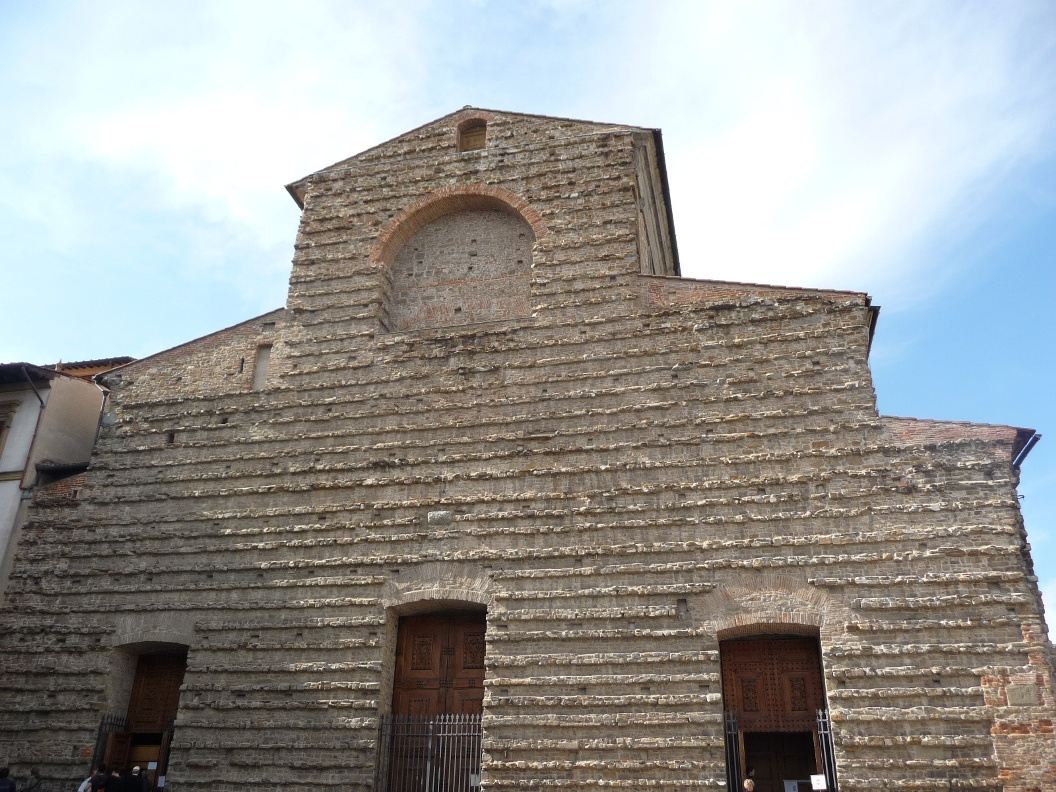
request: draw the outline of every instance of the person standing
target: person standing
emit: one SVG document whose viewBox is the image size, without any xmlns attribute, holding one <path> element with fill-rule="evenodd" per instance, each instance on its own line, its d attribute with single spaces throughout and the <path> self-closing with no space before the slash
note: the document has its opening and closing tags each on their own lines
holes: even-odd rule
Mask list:
<svg viewBox="0 0 1056 792">
<path fill-rule="evenodd" d="M 41 784 L 40 770 L 36 767 L 31 767 L 29 776 L 21 789 L 21 792 L 37 792 Z"/>
<path fill-rule="evenodd" d="M 109 777 L 105 764 L 100 764 L 93 773 L 90 779 L 90 792 L 105 792 L 109 786 Z"/>
<path fill-rule="evenodd" d="M 98 768 L 93 768 L 90 773 L 89 777 L 79 786 L 77 792 L 90 792 L 91 788 L 92 780 L 98 772 Z"/>
<path fill-rule="evenodd" d="M 16 786 L 13 780 L 9 778 L 10 768 L 4 767 L 0 769 L 0 792 L 16 792 Z"/>
<path fill-rule="evenodd" d="M 140 766 L 134 766 L 131 775 L 128 779 L 125 792 L 150 792 L 150 783 L 147 777 L 143 775 Z"/>
</svg>

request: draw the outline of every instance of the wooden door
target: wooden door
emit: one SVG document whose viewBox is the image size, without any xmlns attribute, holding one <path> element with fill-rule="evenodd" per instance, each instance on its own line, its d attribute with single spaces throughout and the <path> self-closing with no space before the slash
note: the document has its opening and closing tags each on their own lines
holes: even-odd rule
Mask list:
<svg viewBox="0 0 1056 792">
<path fill-rule="evenodd" d="M 825 708 L 825 703 L 819 650 L 816 639 L 791 637 L 753 640 L 749 639 L 722 642 L 720 650 L 725 709 L 735 711 L 740 732 L 813 732 L 816 727 L 816 710 Z"/>
<path fill-rule="evenodd" d="M 186 668 L 186 655 L 144 655 L 139 657 L 128 714 L 129 730 L 138 733 L 162 733 L 168 730 L 175 719 L 178 710 L 180 690 Z"/>
<path fill-rule="evenodd" d="M 393 714 L 400 715 L 481 714 L 483 704 L 486 619 L 484 613 L 459 612 L 455 613 L 404 617 L 400 620 L 397 646 L 393 704 Z"/>
<path fill-rule="evenodd" d="M 128 732 L 111 732 L 108 737 L 103 760 L 109 771 L 116 768 L 120 771 L 126 769 L 132 740 L 132 734 Z"/>
</svg>

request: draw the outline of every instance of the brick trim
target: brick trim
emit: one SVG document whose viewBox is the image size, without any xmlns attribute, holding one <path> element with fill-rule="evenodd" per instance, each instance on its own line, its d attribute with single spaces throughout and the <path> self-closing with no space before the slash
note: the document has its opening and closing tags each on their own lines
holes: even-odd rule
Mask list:
<svg viewBox="0 0 1056 792">
<path fill-rule="evenodd" d="M 375 263 L 390 264 L 399 250 L 413 234 L 430 222 L 446 214 L 466 209 L 501 209 L 518 215 L 529 224 L 537 240 L 548 232 L 540 214 L 523 198 L 501 188 L 480 184 L 469 184 L 444 188 L 428 194 L 406 206 L 380 233 L 370 255 L 370 260 Z"/>
</svg>

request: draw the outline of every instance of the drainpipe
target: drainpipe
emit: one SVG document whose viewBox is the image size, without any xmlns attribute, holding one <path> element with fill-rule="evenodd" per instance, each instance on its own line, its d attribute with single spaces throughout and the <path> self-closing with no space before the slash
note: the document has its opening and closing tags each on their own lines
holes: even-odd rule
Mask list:
<svg viewBox="0 0 1056 792">
<path fill-rule="evenodd" d="M 30 385 L 42 409 L 44 408 L 45 404 L 40 394 L 36 388 L 30 376 L 29 375 L 25 365 L 23 363 L 21 370 L 26 380 Z"/>
<path fill-rule="evenodd" d="M 93 452 L 102 428 L 105 415 L 105 408 L 109 394 L 109 391 L 100 386 L 93 378 L 92 382 L 99 390 L 102 394 L 102 400 L 98 422 L 92 446 Z"/>
<path fill-rule="evenodd" d="M 1018 469 L 1034 446 L 1040 441 L 1042 435 L 1036 432 L 1035 432 L 1020 451 L 1012 462 L 1012 466 Z"/>
</svg>

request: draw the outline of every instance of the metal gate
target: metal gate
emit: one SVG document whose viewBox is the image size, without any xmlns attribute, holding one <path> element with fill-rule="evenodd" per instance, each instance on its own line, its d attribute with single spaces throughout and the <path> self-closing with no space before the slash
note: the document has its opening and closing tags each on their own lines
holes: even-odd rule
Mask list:
<svg viewBox="0 0 1056 792">
<path fill-rule="evenodd" d="M 828 792 L 838 792 L 838 782 L 836 772 L 836 764 L 830 717 L 827 709 L 817 709 L 817 720 L 818 738 L 821 750 L 822 768 L 825 777 Z"/>
<path fill-rule="evenodd" d="M 727 788 L 728 792 L 740 792 L 741 788 L 740 747 L 736 713 L 732 711 L 724 711 Z"/>
<path fill-rule="evenodd" d="M 377 789 L 381 792 L 471 792 L 480 788 L 481 762 L 482 715 L 445 714 L 428 716 L 404 715 L 390 715 L 382 717 L 377 770 Z"/>
</svg>

